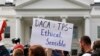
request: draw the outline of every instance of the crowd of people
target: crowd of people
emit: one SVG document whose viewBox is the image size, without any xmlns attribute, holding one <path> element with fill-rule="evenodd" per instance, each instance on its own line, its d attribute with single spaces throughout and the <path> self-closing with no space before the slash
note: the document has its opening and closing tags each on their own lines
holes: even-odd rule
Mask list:
<svg viewBox="0 0 100 56">
<path fill-rule="evenodd" d="M 14 45 L 10 53 L 8 51 L 6 47 L 1 43 L 0 44 L 0 56 L 70 56 L 69 52 L 68 51 L 58 50 L 52 50 L 51 55 L 48 55 L 48 50 L 47 52 L 48 48 L 45 48 L 39 45 L 27 46 L 29 45 L 22 46 L 24 45 L 20 44 L 20 39 L 19 38 L 15 38 L 11 40 L 13 41 L 12 42 Z M 79 42 L 80 44 L 81 53 L 80 53 L 76 56 L 100 56 L 100 40 L 98 40 L 94 41 L 92 48 L 91 45 L 91 40 L 89 36 L 84 36 L 82 37 L 81 37 Z"/>
</svg>

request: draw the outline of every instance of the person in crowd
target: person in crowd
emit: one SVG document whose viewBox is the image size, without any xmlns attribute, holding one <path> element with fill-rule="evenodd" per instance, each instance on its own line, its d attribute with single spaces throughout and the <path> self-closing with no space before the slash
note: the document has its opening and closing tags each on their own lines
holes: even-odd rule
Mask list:
<svg viewBox="0 0 100 56">
<path fill-rule="evenodd" d="M 24 46 L 24 56 L 28 56 L 29 46 L 28 44 Z"/>
<path fill-rule="evenodd" d="M 70 56 L 68 51 L 63 51 L 64 55 L 65 56 Z"/>
<path fill-rule="evenodd" d="M 3 43 L 1 43 L 2 39 L 2 35 L 4 32 L 7 25 L 6 22 L 6 20 L 4 20 L 2 26 L 0 30 L 0 56 L 10 56 L 10 54 L 6 47 L 5 47 Z"/>
<path fill-rule="evenodd" d="M 80 46 L 82 53 L 78 55 L 81 56 L 91 56 L 91 40 L 89 36 L 84 36 L 80 38 Z"/>
<path fill-rule="evenodd" d="M 100 40 L 96 40 L 98 41 L 94 41 L 93 46 L 93 51 L 91 56 L 100 56 Z"/>
<path fill-rule="evenodd" d="M 32 45 L 34 46 L 30 46 L 29 51 L 29 56 L 46 56 L 46 55 L 45 51 L 43 47 L 38 45 Z"/>
<path fill-rule="evenodd" d="M 20 48 L 24 50 L 24 46 L 21 44 L 20 43 L 20 39 L 18 38 L 13 38 L 12 41 L 13 45 L 14 44 L 12 48 L 10 49 L 12 49 L 10 53 L 11 56 L 13 54 L 13 50 L 19 48 Z"/>
<path fill-rule="evenodd" d="M 24 56 L 24 53 L 23 49 L 19 48 L 13 50 L 13 55 L 11 56 Z"/>
<path fill-rule="evenodd" d="M 20 45 L 20 38 L 14 38 L 13 40 L 12 38 L 12 42 L 14 45 L 12 49 L 14 49 L 12 50 L 19 48 L 24 49 L 24 47 L 21 43 Z"/>
<path fill-rule="evenodd" d="M 1 43 L 0 44 L 0 56 L 10 56 L 10 54 L 6 47 Z"/>
<path fill-rule="evenodd" d="M 64 54 L 62 50 L 59 50 L 55 49 L 57 50 L 52 50 L 52 56 L 64 56 Z"/>
</svg>

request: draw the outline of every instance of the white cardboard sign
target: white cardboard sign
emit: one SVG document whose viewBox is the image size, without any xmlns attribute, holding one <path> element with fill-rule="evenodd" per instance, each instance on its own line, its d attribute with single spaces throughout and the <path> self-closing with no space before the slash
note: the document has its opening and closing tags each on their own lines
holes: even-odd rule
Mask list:
<svg viewBox="0 0 100 56">
<path fill-rule="evenodd" d="M 41 45 L 46 48 L 49 48 L 62 50 L 71 51 L 72 38 L 73 34 L 73 24 L 69 23 L 66 23 L 54 21 L 43 19 L 38 18 L 34 18 L 33 21 L 32 31 L 30 43 L 32 45 Z"/>
</svg>

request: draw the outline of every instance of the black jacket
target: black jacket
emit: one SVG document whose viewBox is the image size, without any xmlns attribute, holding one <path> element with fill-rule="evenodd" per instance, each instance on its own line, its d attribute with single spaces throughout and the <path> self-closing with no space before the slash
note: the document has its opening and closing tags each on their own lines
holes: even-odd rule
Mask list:
<svg viewBox="0 0 100 56">
<path fill-rule="evenodd" d="M 91 56 L 100 56 L 100 49 L 95 49 L 97 50 L 94 50 Z"/>
<path fill-rule="evenodd" d="M 9 52 L 8 51 L 4 45 L 1 45 L 0 48 L 0 56 L 10 56 Z"/>
</svg>

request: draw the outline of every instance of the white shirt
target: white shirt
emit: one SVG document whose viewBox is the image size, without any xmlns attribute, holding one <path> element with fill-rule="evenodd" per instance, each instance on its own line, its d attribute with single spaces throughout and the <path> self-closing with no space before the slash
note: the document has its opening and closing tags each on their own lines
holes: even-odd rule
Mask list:
<svg viewBox="0 0 100 56">
<path fill-rule="evenodd" d="M 90 53 L 86 53 L 81 56 L 91 56 L 91 54 Z"/>
</svg>

